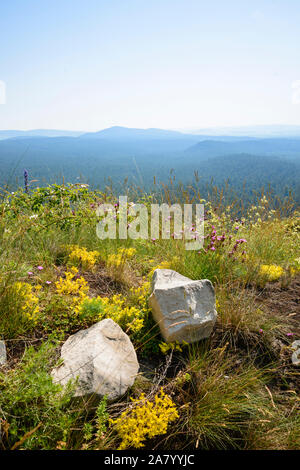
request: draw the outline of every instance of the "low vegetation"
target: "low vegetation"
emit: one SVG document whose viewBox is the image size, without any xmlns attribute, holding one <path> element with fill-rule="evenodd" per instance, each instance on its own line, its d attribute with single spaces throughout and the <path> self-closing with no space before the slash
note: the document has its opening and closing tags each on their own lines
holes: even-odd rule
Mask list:
<svg viewBox="0 0 300 470">
<path fill-rule="evenodd" d="M 118 199 L 110 192 L 91 191 L 86 185 L 55 185 L 35 189 L 27 193 L 2 191 L 0 203 L 0 339 L 5 340 L 8 351 L 8 363 L 0 369 L 0 448 L 5 449 L 120 449 L 135 448 L 156 449 L 300 449 L 299 398 L 296 391 L 299 386 L 299 371 L 291 362 L 291 344 L 299 332 L 300 311 L 296 309 L 300 271 L 299 239 L 300 235 L 299 213 L 288 196 L 281 204 L 264 194 L 257 197 L 257 203 L 246 210 L 235 201 L 225 205 L 222 194 L 218 193 L 208 201 L 201 200 L 205 206 L 205 236 L 203 250 L 186 251 L 184 241 L 172 236 L 169 240 L 157 239 L 99 239 L 96 235 L 97 216 L 95 209 L 102 202 L 112 202 L 118 220 Z M 141 367 L 139 376 L 129 393 L 116 403 L 110 404 L 104 399 L 94 407 L 87 407 L 85 402 L 72 399 L 73 383 L 63 390 L 52 382 L 50 371 L 58 361 L 60 345 L 72 334 L 105 318 L 113 318 L 129 336 L 137 352 Z M 148 304 L 151 279 L 155 268 L 169 268 L 193 279 L 210 278 L 216 290 L 218 317 L 212 336 L 207 340 L 192 344 L 165 344 L 153 320 Z M 135 201 L 144 203 L 147 207 L 161 198 L 170 203 L 198 202 L 200 195 L 188 189 L 174 190 L 165 187 L 162 194 L 134 194 Z M 280 310 L 273 311 L 266 300 L 276 292 L 289 292 L 296 302 L 285 303 Z"/>
</svg>

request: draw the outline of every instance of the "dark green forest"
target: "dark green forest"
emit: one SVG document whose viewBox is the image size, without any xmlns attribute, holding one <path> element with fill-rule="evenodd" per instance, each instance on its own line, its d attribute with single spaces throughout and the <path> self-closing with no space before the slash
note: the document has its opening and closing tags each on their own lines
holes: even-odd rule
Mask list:
<svg viewBox="0 0 300 470">
<path fill-rule="evenodd" d="M 244 202 L 251 201 L 253 192 L 270 191 L 279 197 L 286 197 L 291 193 L 296 201 L 300 203 L 300 138 L 270 138 L 266 139 L 252 138 L 197 136 L 156 129 L 142 130 L 119 128 L 112 128 L 104 131 L 76 136 L 62 136 L 50 137 L 29 134 L 0 140 L 0 185 L 12 191 L 23 184 L 23 173 L 25 168 L 28 172 L 32 187 L 53 183 L 69 182 L 74 183 L 88 183 L 92 189 L 103 189 L 108 185 L 112 185 L 116 191 L 124 188 L 124 184 L 138 186 L 144 191 L 153 191 L 160 185 L 172 180 L 172 184 L 197 185 L 204 198 L 214 185 L 220 189 L 227 186 L 227 192 L 243 198 Z"/>
</svg>

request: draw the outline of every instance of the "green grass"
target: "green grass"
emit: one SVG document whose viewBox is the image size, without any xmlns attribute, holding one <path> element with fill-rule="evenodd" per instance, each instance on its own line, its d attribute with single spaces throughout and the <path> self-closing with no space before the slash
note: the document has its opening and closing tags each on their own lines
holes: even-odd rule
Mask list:
<svg viewBox="0 0 300 470">
<path fill-rule="evenodd" d="M 280 207 L 260 195 L 255 208 L 242 212 L 235 203 L 229 205 L 205 203 L 206 214 L 204 251 L 186 251 L 183 240 L 100 240 L 96 235 L 96 204 L 103 201 L 116 201 L 114 194 L 93 192 L 79 185 L 53 186 L 24 194 L 21 190 L 12 195 L 5 192 L 0 201 L 0 338 L 7 342 L 10 360 L 8 366 L 0 371 L 0 429 L 2 446 L 6 449 L 115 449 L 118 441 L 114 427 L 109 424 L 108 418 L 116 419 L 131 403 L 130 398 L 136 398 L 135 389 L 145 386 L 146 397 L 151 401 L 157 391 L 157 381 L 172 398 L 178 409 L 179 417 L 166 434 L 146 443 L 146 448 L 171 449 L 197 448 L 206 449 L 267 449 L 300 449 L 299 422 L 299 402 L 293 390 L 284 380 L 281 359 L 272 344 L 278 340 L 287 347 L 289 340 L 286 334 L 290 329 L 286 319 L 272 314 L 258 299 L 263 285 L 259 273 L 260 265 L 281 266 L 284 274 L 278 281 L 285 288 L 299 271 L 299 212 L 291 212 L 288 200 Z M 109 304 L 117 306 L 113 318 L 118 318 L 118 302 L 114 296 L 122 294 L 122 309 L 137 308 L 143 323 L 136 331 L 120 316 L 140 358 L 160 365 L 161 376 L 140 381 L 119 403 L 112 405 L 101 404 L 87 412 L 85 405 L 71 401 L 72 387 L 64 393 L 53 383 L 49 374 L 57 357 L 57 340 L 63 341 L 71 334 L 94 323 L 108 314 L 100 300 L 86 301 L 79 313 L 74 307 L 74 294 L 62 295 L 57 291 L 56 283 L 71 266 L 66 245 L 77 245 L 91 251 L 98 250 L 99 256 L 94 266 L 86 267 L 77 262 L 78 274 L 86 279 L 89 287 L 87 297 L 110 297 Z M 163 341 L 147 304 L 152 274 L 156 267 L 173 269 L 193 279 L 211 279 L 216 290 L 218 319 L 213 335 L 209 340 L 184 347 L 181 353 L 175 350 L 170 361 L 162 352 L 159 345 Z M 196 197 L 185 187 L 180 194 L 165 186 L 163 198 L 168 202 L 189 203 Z M 135 248 L 134 256 L 122 255 L 121 265 L 114 265 L 109 262 L 117 256 L 120 248 Z M 146 195 L 136 192 L 135 196 L 149 207 L 151 201 L 159 202 L 158 195 Z M 211 250 L 212 237 L 223 237 L 223 241 L 215 241 L 215 250 Z M 28 286 L 36 300 L 28 297 Z M 298 374 L 293 371 L 293 380 L 298 381 Z M 32 315 L 36 304 L 39 310 Z"/>
</svg>

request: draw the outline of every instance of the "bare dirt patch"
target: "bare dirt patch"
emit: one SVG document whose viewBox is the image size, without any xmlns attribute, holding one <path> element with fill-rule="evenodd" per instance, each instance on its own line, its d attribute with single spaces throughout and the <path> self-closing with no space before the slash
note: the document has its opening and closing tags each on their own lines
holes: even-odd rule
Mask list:
<svg viewBox="0 0 300 470">
<path fill-rule="evenodd" d="M 290 283 L 286 286 L 279 282 L 272 284 L 268 284 L 262 291 L 258 293 L 257 298 L 263 305 L 271 315 L 281 316 L 288 320 L 293 329 L 294 336 L 300 337 L 300 275 L 293 277 Z"/>
<path fill-rule="evenodd" d="M 82 274 L 86 281 L 88 282 L 90 295 L 93 297 L 99 296 L 104 297 L 109 297 L 115 294 L 124 293 L 124 286 L 110 277 L 105 267 L 101 266 L 95 271 L 86 272 Z"/>
</svg>

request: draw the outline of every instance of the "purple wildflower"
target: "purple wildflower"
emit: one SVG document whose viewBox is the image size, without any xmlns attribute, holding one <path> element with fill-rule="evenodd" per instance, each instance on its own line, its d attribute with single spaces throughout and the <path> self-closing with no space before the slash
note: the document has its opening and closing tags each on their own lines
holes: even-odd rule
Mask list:
<svg viewBox="0 0 300 470">
<path fill-rule="evenodd" d="M 24 183 L 25 193 L 28 193 L 28 172 L 25 168 L 24 170 Z"/>
</svg>

